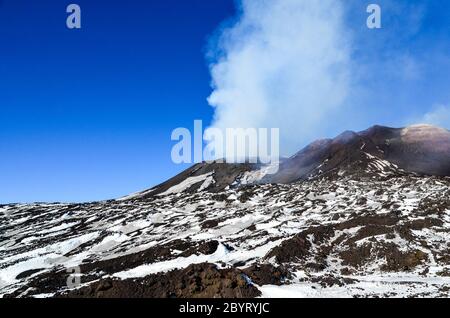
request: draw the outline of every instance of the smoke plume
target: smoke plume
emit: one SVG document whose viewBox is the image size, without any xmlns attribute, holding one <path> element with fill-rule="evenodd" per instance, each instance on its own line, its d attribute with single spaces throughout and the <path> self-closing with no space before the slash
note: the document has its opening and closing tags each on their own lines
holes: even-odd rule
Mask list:
<svg viewBox="0 0 450 318">
<path fill-rule="evenodd" d="M 238 17 L 231 26 L 222 29 L 213 48 L 214 61 L 210 65 L 213 90 L 207 101 L 215 110 L 212 127 L 221 129 L 230 128 L 280 128 L 280 142 L 283 155 L 291 154 L 306 142 L 317 137 L 317 127 L 325 125 L 330 121 L 330 113 L 337 111 L 343 104 L 350 91 L 350 36 L 346 29 L 343 16 L 344 10 L 340 1 L 332 0 L 242 0 Z"/>
</svg>

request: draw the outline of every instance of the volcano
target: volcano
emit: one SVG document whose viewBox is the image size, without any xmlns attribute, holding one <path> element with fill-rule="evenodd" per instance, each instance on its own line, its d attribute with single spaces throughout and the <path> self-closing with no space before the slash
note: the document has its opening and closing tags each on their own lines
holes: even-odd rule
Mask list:
<svg viewBox="0 0 450 318">
<path fill-rule="evenodd" d="M 0 204 L 0 296 L 5 297 L 60 297 L 64 298 L 115 297 L 302 297 L 449 297 L 450 273 L 450 131 L 424 124 L 403 128 L 376 126 L 360 132 L 347 131 L 334 138 L 315 141 L 291 157 L 282 161 L 277 175 L 269 175 L 265 166 L 253 164 L 200 163 L 156 187 L 115 200 L 74 204 Z"/>
<path fill-rule="evenodd" d="M 278 173 L 271 175 L 266 174 L 267 169 L 257 164 L 226 164 L 214 162 L 197 164 L 171 179 L 154 188 L 126 197 L 127 199 L 147 197 L 161 194 L 176 185 L 186 191 L 196 191 L 201 188 L 214 192 L 221 191 L 227 187 L 245 184 L 262 184 L 266 183 L 287 184 L 324 177 L 335 178 L 351 175 L 355 178 L 360 177 L 382 177 L 397 176 L 409 174 L 427 176 L 450 176 L 450 131 L 445 129 L 428 125 L 415 125 L 404 128 L 392 128 L 381 126 L 375 126 L 360 132 L 347 131 L 332 139 L 320 139 L 310 144 L 291 157 L 281 161 Z"/>
</svg>

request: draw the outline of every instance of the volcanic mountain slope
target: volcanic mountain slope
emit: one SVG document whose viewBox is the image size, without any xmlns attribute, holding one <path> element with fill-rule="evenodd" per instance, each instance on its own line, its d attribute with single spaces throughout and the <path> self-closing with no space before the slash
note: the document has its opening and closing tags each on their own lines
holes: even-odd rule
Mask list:
<svg viewBox="0 0 450 318">
<path fill-rule="evenodd" d="M 299 153 L 310 166 L 297 183 L 261 183 L 264 171 L 248 165 L 201 164 L 153 189 L 118 200 L 81 204 L 16 204 L 0 206 L 0 294 L 6 297 L 328 297 L 397 297 L 401 296 L 448 297 L 450 287 L 450 178 L 443 176 L 428 176 L 407 172 L 404 153 L 416 153 L 418 158 L 424 157 L 418 146 L 436 135 L 410 140 L 410 132 L 381 128 L 384 135 L 380 137 L 380 128 L 375 127 L 361 133 L 346 133 L 333 140 L 317 142 Z M 431 153 L 441 153 L 436 162 L 445 157 L 444 137 Z M 405 137 L 408 146 L 390 146 Z M 408 167 L 420 167 L 416 162 Z"/>
<path fill-rule="evenodd" d="M 206 189 L 211 192 L 216 192 L 224 189 L 235 182 L 236 180 L 246 172 L 252 171 L 256 171 L 260 169 L 259 165 L 253 164 L 226 164 L 215 162 L 210 163 L 203 163 L 197 164 L 165 182 L 153 188 L 121 198 L 123 200 L 134 199 L 139 198 L 143 199 L 158 195 L 167 194 L 172 192 L 181 190 L 193 192 Z M 203 177 L 207 174 L 207 178 Z"/>
<path fill-rule="evenodd" d="M 281 160 L 279 164 L 279 172 L 273 175 L 267 174 L 268 168 L 257 164 L 241 164 L 203 163 L 197 164 L 171 179 L 158 186 L 124 198 L 148 198 L 165 192 L 177 184 L 176 188 L 195 192 L 199 189 L 206 189 L 212 192 L 220 191 L 229 186 L 260 183 L 280 183 L 285 184 L 325 177 L 333 179 L 348 175 L 355 177 L 369 176 L 373 174 L 384 177 L 413 174 L 431 176 L 450 176 L 450 131 L 429 125 L 416 125 L 405 128 L 392 128 L 380 126 L 374 126 L 362 132 L 347 131 L 333 139 L 324 139 L 313 142 L 290 158 Z M 205 181 L 201 177 L 208 173 L 208 177 Z"/>
<path fill-rule="evenodd" d="M 444 129 L 427 125 L 416 125 L 399 129 L 380 126 L 374 126 L 364 131 L 358 133 L 350 131 L 345 132 L 334 139 L 326 139 L 317 141 L 311 144 L 286 161 L 282 162 L 279 173 L 265 179 L 266 182 L 283 183 L 289 183 L 325 175 L 334 176 L 345 173 L 364 174 L 373 170 L 384 171 L 387 175 L 399 168 L 405 171 L 422 175 L 450 176 L 450 132 Z"/>
</svg>

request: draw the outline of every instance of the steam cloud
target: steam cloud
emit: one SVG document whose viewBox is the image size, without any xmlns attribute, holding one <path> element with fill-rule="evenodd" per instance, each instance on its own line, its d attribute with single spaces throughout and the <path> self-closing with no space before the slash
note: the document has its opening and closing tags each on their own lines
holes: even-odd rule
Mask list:
<svg viewBox="0 0 450 318">
<path fill-rule="evenodd" d="M 436 105 L 433 110 L 425 114 L 420 122 L 422 123 L 434 125 L 445 128 L 450 129 L 450 107 L 448 107 L 444 105 Z"/>
<path fill-rule="evenodd" d="M 302 144 L 318 136 L 316 127 L 326 125 L 330 118 L 329 113 L 337 110 L 342 106 L 350 90 L 350 36 L 345 27 L 342 2 L 334 0 L 257 0 L 242 0 L 239 18 L 231 27 L 222 29 L 214 49 L 215 60 L 210 67 L 213 91 L 208 100 L 209 104 L 214 107 L 215 111 L 212 127 L 221 129 L 230 128 L 280 128 L 280 140 L 282 155 L 288 155 L 299 149 Z"/>
</svg>

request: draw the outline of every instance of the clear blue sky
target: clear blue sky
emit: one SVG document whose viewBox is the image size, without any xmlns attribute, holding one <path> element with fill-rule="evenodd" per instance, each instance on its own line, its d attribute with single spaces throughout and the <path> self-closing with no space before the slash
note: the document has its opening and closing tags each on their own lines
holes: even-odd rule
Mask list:
<svg viewBox="0 0 450 318">
<path fill-rule="evenodd" d="M 173 164 L 170 157 L 172 130 L 177 127 L 192 127 L 193 119 L 203 119 L 206 124 L 211 122 L 214 111 L 205 100 L 211 92 L 208 64 L 205 58 L 208 39 L 224 20 L 236 14 L 236 6 L 233 0 L 136 0 L 118 1 L 96 0 L 73 0 L 82 7 L 82 30 L 69 30 L 65 26 L 67 1 L 0 0 L 0 202 L 65 201 L 75 202 L 113 198 L 153 186 L 185 168 Z M 384 30 L 371 39 L 365 26 L 366 13 L 361 2 L 353 1 L 355 14 L 347 20 L 357 40 L 353 58 L 368 66 L 369 73 L 384 63 L 379 64 L 402 50 L 402 57 L 411 56 L 411 62 L 407 58 L 398 77 L 372 76 L 366 89 L 381 91 L 378 97 L 370 102 L 378 105 L 364 111 L 374 116 L 355 123 L 363 115 L 358 113 L 344 125 L 329 131 L 330 136 L 339 130 L 364 128 L 370 123 L 400 125 L 433 111 L 439 106 L 450 107 L 449 78 L 450 2 L 439 0 L 401 2 L 419 8 L 418 27 L 414 29 L 414 13 L 393 10 L 384 14 Z M 397 106 L 393 108 L 388 99 L 396 95 Z"/>
<path fill-rule="evenodd" d="M 210 80 L 204 52 L 208 37 L 223 20 L 234 13 L 234 3 L 228 0 L 188 0 L 115 1 L 99 0 L 76 0 L 82 10 L 82 30 L 70 30 L 66 28 L 66 6 L 72 2 L 48 0 L 37 1 L 19 0 L 2 0 L 0 4 L 0 202 L 61 201 L 81 201 L 112 198 L 155 185 L 185 168 L 171 163 L 170 151 L 173 144 L 170 139 L 172 130 L 177 127 L 191 127 L 195 118 L 210 122 L 212 111 L 205 99 L 210 93 Z"/>
</svg>

